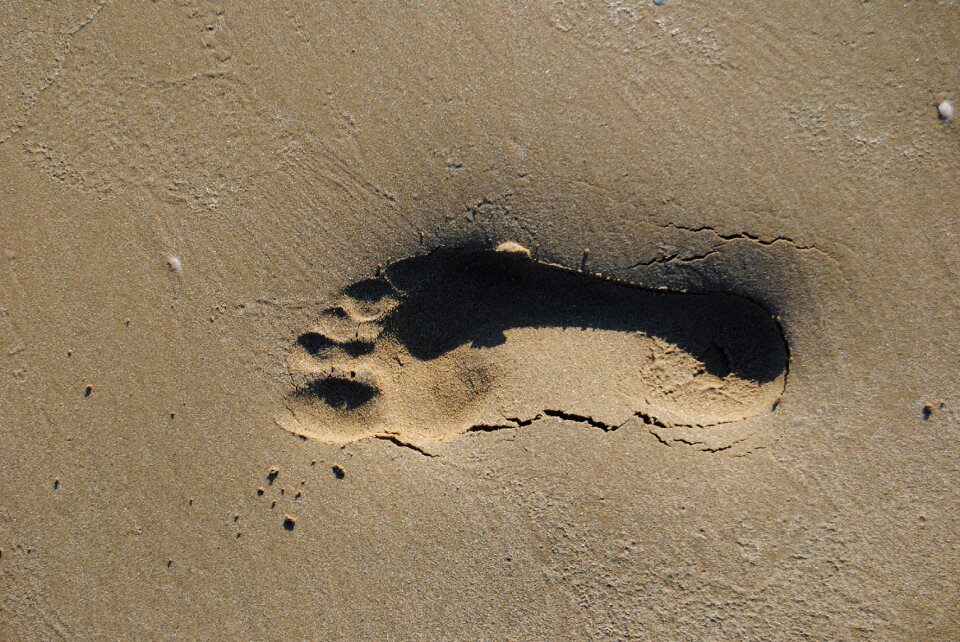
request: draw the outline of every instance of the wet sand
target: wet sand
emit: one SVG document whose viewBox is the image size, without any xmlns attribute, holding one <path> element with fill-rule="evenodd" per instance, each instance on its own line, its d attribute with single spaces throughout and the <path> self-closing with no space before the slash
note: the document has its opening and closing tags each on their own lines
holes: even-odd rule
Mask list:
<svg viewBox="0 0 960 642">
<path fill-rule="evenodd" d="M 960 632 L 960 446 L 960 260 L 960 129 L 937 106 L 960 97 L 960 8 L 954 2 L 762 3 L 720 8 L 669 0 L 601 3 L 68 3 L 0 8 L 0 296 L 0 639 L 326 639 L 955 640 Z"/>
</svg>

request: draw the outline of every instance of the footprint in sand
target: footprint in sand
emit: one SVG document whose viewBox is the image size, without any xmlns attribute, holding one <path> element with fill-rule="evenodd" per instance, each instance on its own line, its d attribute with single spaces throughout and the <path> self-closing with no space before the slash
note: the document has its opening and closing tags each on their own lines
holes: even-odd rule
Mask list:
<svg viewBox="0 0 960 642">
<path fill-rule="evenodd" d="M 686 294 L 652 291 L 534 261 L 513 244 L 501 247 L 512 251 L 444 251 L 400 261 L 384 269 L 377 278 L 355 283 L 298 339 L 287 360 L 294 390 L 278 423 L 298 435 L 340 444 L 368 437 L 409 440 L 441 440 L 472 431 L 524 425 L 544 415 L 578 419 L 609 431 L 636 417 L 660 425 L 707 426 L 738 421 L 775 409 L 784 387 L 788 353 L 780 327 L 763 308 L 746 299 L 727 294 Z"/>
</svg>

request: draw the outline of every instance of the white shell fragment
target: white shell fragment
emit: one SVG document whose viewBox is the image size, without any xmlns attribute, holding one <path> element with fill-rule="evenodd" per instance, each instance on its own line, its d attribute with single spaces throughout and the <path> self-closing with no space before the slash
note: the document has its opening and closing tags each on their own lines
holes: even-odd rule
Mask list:
<svg viewBox="0 0 960 642">
<path fill-rule="evenodd" d="M 173 272 L 180 272 L 182 269 L 182 263 L 180 259 L 175 256 L 169 255 L 167 258 L 166 263 L 169 269 Z"/>
<path fill-rule="evenodd" d="M 941 121 L 948 122 L 951 120 L 954 114 L 954 108 L 952 102 L 948 100 L 945 100 L 937 106 L 938 116 Z"/>
<path fill-rule="evenodd" d="M 530 250 L 515 242 L 511 241 L 507 241 L 499 244 L 496 248 L 496 252 L 505 252 L 522 254 L 529 258 L 531 254 Z"/>
</svg>

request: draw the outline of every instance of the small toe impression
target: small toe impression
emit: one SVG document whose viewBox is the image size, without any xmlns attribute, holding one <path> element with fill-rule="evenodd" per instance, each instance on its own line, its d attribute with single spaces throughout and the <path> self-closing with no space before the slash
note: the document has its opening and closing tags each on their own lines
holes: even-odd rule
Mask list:
<svg viewBox="0 0 960 642">
<path fill-rule="evenodd" d="M 331 378 L 314 379 L 298 389 L 297 395 L 302 398 L 313 398 L 318 399 L 332 408 L 340 410 L 353 410 L 373 400 L 380 393 L 377 388 L 363 381 L 329 377 Z"/>
<path fill-rule="evenodd" d="M 342 341 L 335 340 L 320 332 L 311 331 L 301 334 L 296 343 L 310 355 L 316 357 L 328 357 L 339 351 L 354 358 L 368 354 L 373 351 L 373 343 L 359 339 Z"/>
</svg>

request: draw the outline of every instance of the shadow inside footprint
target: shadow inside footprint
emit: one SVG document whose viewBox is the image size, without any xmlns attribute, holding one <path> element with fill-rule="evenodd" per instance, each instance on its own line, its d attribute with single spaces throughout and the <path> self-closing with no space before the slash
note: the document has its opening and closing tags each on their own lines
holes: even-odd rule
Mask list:
<svg viewBox="0 0 960 642">
<path fill-rule="evenodd" d="M 620 425 L 630 416 L 644 416 L 681 426 L 711 426 L 741 420 L 775 408 L 784 387 L 788 350 L 780 326 L 762 307 L 743 297 L 721 293 L 687 294 L 649 290 L 538 262 L 518 252 L 459 250 L 402 260 L 381 270 L 378 277 L 354 283 L 320 318 L 316 327 L 302 334 L 291 357 L 291 375 L 302 381 L 294 395 L 304 403 L 291 408 L 295 432 L 340 442 L 376 435 L 398 435 L 440 439 L 469 431 L 472 426 L 528 422 L 543 415 L 595 417 L 597 425 Z"/>
<path fill-rule="evenodd" d="M 515 253 L 483 251 L 446 252 L 402 261 L 388 268 L 386 278 L 404 294 L 399 305 L 384 322 L 384 332 L 391 334 L 417 359 L 433 360 L 467 343 L 475 348 L 491 348 L 507 342 L 506 332 L 516 328 L 568 328 L 636 333 L 658 338 L 700 358 L 706 372 L 722 377 L 729 374 L 763 384 L 782 375 L 786 367 L 786 347 L 780 328 L 762 307 L 744 298 L 726 294 L 683 294 L 648 290 L 536 262 Z"/>
</svg>

